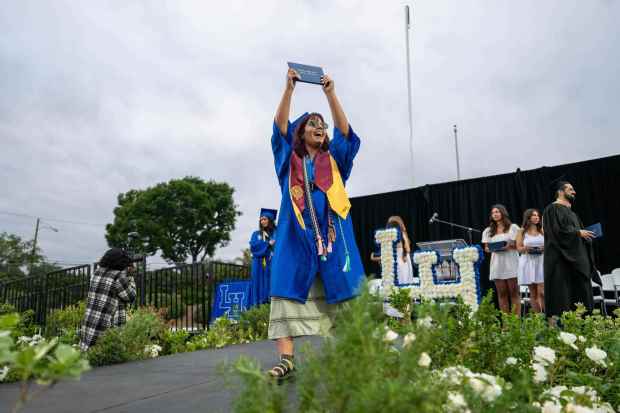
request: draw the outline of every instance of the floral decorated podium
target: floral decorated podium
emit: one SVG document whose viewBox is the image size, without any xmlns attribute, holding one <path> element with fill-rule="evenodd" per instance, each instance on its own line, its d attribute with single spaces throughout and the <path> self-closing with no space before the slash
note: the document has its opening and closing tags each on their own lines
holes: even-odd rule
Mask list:
<svg viewBox="0 0 620 413">
<path fill-rule="evenodd" d="M 469 246 L 462 240 L 451 240 L 416 244 L 422 248 L 413 254 L 413 262 L 417 269 L 419 280 L 419 284 L 400 286 L 394 281 L 398 279 L 398 268 L 396 261 L 396 247 L 401 238 L 400 232 L 395 228 L 382 229 L 375 232 L 375 241 L 380 245 L 381 253 L 381 259 L 382 279 L 380 291 L 386 302 L 386 313 L 398 316 L 387 302 L 392 291 L 396 288 L 407 289 L 412 299 L 453 299 L 460 296 L 475 312 L 481 299 L 480 280 L 479 268 L 484 258 L 482 248 L 477 245 Z M 447 264 L 442 267 L 442 262 Z"/>
</svg>

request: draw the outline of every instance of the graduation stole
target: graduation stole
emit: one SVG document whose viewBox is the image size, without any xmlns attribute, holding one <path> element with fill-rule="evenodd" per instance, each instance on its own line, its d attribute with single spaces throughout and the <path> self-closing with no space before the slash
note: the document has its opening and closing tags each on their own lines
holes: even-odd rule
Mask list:
<svg viewBox="0 0 620 413">
<path fill-rule="evenodd" d="M 320 151 L 314 158 L 314 185 L 327 195 L 330 210 L 335 212 L 342 219 L 346 219 L 350 210 L 351 205 L 347 194 L 337 165 L 335 161 L 328 151 Z M 290 159 L 289 178 L 289 193 L 297 220 L 301 228 L 305 230 L 305 225 L 302 214 L 306 207 L 306 187 L 307 183 L 304 178 L 304 159 L 293 151 Z M 323 251 L 323 242 L 313 218 L 313 223 L 319 255 L 324 256 L 328 251 Z M 335 238 L 335 232 L 330 224 L 329 236 Z M 315 217 L 312 205 L 310 205 L 310 213 Z M 334 240 L 330 239 L 330 244 Z M 308 203 L 311 204 L 311 198 Z"/>
</svg>

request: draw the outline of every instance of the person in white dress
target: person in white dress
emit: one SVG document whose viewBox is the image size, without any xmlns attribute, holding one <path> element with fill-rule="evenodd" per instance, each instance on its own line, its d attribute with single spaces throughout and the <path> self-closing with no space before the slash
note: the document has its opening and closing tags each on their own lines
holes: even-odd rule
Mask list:
<svg viewBox="0 0 620 413">
<path fill-rule="evenodd" d="M 398 242 L 397 247 L 397 257 L 398 255 L 396 280 L 398 285 L 406 285 L 418 283 L 419 279 L 415 278 L 414 273 L 411 256 L 411 243 L 403 219 L 399 216 L 392 216 L 387 219 L 386 228 L 398 228 L 402 235 L 402 241 Z M 379 263 L 381 259 L 379 255 L 371 253 L 371 260 Z"/>
<path fill-rule="evenodd" d="M 490 266 L 490 280 L 494 281 L 496 288 L 500 310 L 507 313 L 511 311 L 516 314 L 520 314 L 521 310 L 520 299 L 520 293 L 517 278 L 518 265 L 519 257 L 516 248 L 516 239 L 519 227 L 511 222 L 506 207 L 500 204 L 492 206 L 490 214 L 490 225 L 483 231 L 482 238 L 482 242 L 487 253 L 491 252 L 488 247 L 488 243 L 503 242 L 507 243 L 501 251 L 492 252 Z"/>
<path fill-rule="evenodd" d="M 528 209 L 524 212 L 522 228 L 517 235 L 516 243 L 517 249 L 520 253 L 518 272 L 518 279 L 519 285 L 527 285 L 530 292 L 530 301 L 534 312 L 544 312 L 544 263 L 543 259 L 544 243 L 541 215 L 539 211 L 535 209 Z"/>
</svg>

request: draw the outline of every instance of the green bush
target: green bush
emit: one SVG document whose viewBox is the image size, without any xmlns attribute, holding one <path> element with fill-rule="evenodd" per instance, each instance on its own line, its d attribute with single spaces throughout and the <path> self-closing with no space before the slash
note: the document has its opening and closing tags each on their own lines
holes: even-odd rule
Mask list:
<svg viewBox="0 0 620 413">
<path fill-rule="evenodd" d="M 75 344 L 79 343 L 78 331 L 84 316 L 85 310 L 85 301 L 81 301 L 74 305 L 68 306 L 62 309 L 55 310 L 47 317 L 45 332 L 46 337 L 52 337 L 56 336 L 60 337 L 60 342 L 67 344 Z"/>
<path fill-rule="evenodd" d="M 269 321 L 270 305 L 268 304 L 265 304 L 253 307 L 245 312 L 241 313 L 238 325 L 236 326 L 238 342 L 248 342 L 267 339 Z"/>
<path fill-rule="evenodd" d="M 234 407 L 239 412 L 278 412 L 289 411 L 312 412 L 454 412 L 540 412 L 545 405 L 547 411 L 588 411 L 611 412 L 620 406 L 620 318 L 603 318 L 600 314 L 586 315 L 582 308 L 562 316 L 563 330 L 550 326 L 541 315 L 530 315 L 523 319 L 513 315 L 505 315 L 496 310 L 490 297 L 486 297 L 475 313 L 460 301 L 453 305 L 442 306 L 430 303 L 413 306 L 413 323 L 392 322 L 383 313 L 381 300 L 365 294 L 348 303 L 338 315 L 334 337 L 324 341 L 318 351 L 308 346 L 297 364 L 296 391 L 283 398 L 282 386 L 275 386 L 260 368 L 259 364 L 247 359 L 240 359 L 233 367 L 244 383 Z M 572 405 L 588 407 L 593 410 L 580 410 Z"/>
<path fill-rule="evenodd" d="M 166 355 L 179 353 L 187 351 L 187 347 L 186 344 L 190 337 L 190 335 L 187 331 L 183 330 L 171 331 L 173 330 L 164 330 L 160 337 L 160 342 L 162 349 L 161 355 Z"/>
<path fill-rule="evenodd" d="M 17 312 L 16 307 L 11 304 L 5 302 L 0 304 L 0 316 L 3 315 L 15 313 Z"/>
<path fill-rule="evenodd" d="M 161 316 L 157 310 L 151 307 L 146 307 L 131 311 L 128 315 L 128 322 L 123 326 L 110 329 L 103 333 L 98 339 L 95 345 L 90 348 L 88 352 L 88 357 L 91 364 L 97 366 L 112 364 L 135 360 L 143 359 L 149 357 L 146 351 L 147 347 L 159 341 L 160 337 L 163 335 L 167 328 Z"/>
</svg>

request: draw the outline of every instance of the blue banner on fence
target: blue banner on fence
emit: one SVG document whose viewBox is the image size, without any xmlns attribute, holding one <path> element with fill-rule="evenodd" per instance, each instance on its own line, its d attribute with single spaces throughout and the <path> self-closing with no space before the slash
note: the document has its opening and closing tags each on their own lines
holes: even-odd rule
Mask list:
<svg viewBox="0 0 620 413">
<path fill-rule="evenodd" d="M 238 320 L 240 316 L 240 313 L 247 310 L 250 287 L 250 281 L 224 281 L 217 284 L 215 290 L 215 299 L 213 303 L 213 310 L 211 313 L 211 317 L 210 322 L 217 318 L 225 315 L 230 319 Z"/>
</svg>

